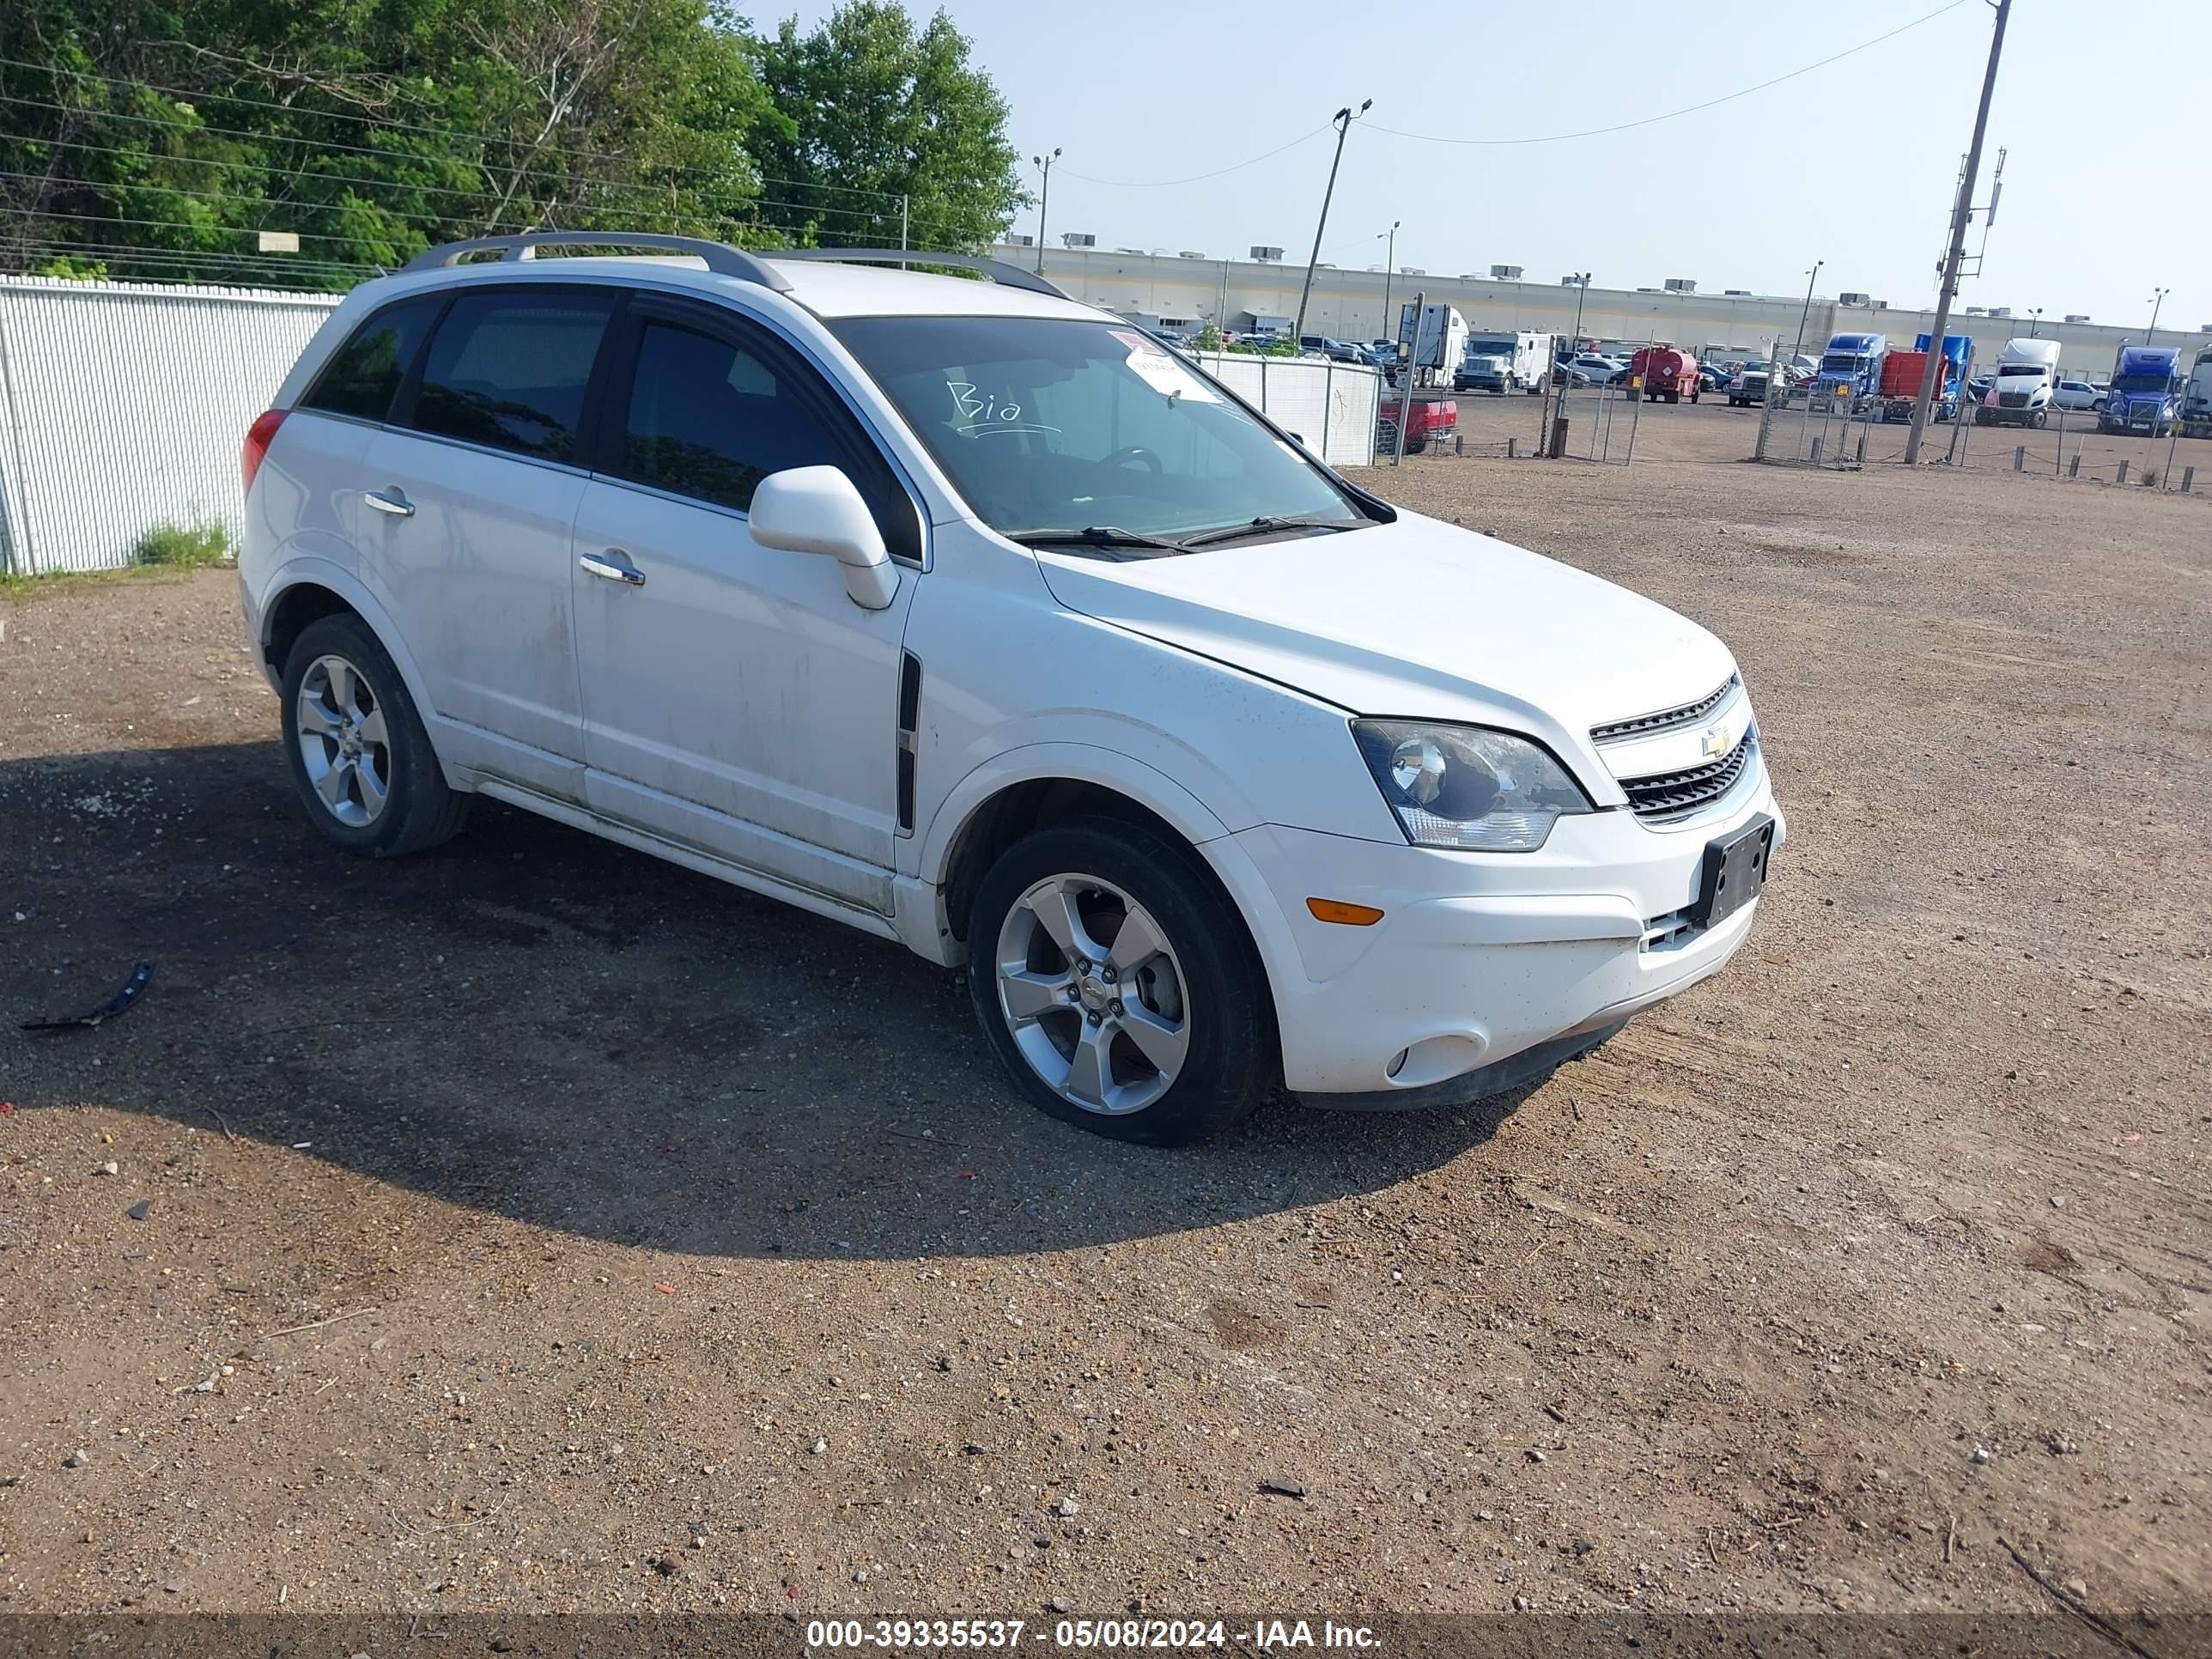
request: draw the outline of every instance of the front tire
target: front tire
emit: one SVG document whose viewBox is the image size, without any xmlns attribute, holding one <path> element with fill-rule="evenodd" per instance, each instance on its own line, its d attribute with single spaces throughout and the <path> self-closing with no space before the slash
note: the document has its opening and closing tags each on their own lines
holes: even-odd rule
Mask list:
<svg viewBox="0 0 2212 1659">
<path fill-rule="evenodd" d="M 319 618 L 303 629 L 288 656 L 283 679 L 283 735 L 289 767 L 312 824 L 328 842 L 356 857 L 392 857 L 422 850 L 457 834 L 467 815 L 471 798 L 451 790 L 401 676 L 373 631 L 356 616 L 341 613 Z"/>
<path fill-rule="evenodd" d="M 1031 832 L 1002 854 L 980 884 L 969 919 L 969 988 L 988 1040 L 1021 1093 L 1048 1115 L 1114 1139 L 1154 1146 L 1187 1146 L 1220 1133 L 1256 1104 L 1272 1064 L 1273 1028 L 1264 975 L 1241 919 L 1189 848 L 1139 823 L 1084 817 Z"/>
</svg>

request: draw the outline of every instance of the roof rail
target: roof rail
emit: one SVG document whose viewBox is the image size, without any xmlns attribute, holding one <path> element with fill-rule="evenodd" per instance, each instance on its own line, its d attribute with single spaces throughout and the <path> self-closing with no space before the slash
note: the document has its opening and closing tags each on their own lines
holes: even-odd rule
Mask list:
<svg viewBox="0 0 2212 1659">
<path fill-rule="evenodd" d="M 413 258 L 403 269 L 409 271 L 457 265 L 471 254 L 499 250 L 502 261 L 532 259 L 538 248 L 565 246 L 632 247 L 682 253 L 699 258 L 710 271 L 787 293 L 792 283 L 757 256 L 726 244 L 705 239 L 647 232 L 546 230 L 465 239 L 438 245 Z"/>
<path fill-rule="evenodd" d="M 869 264 L 926 264 L 971 270 L 988 276 L 999 284 L 1061 299 L 1069 298 L 1062 290 L 1042 276 L 1009 263 L 985 256 L 921 249 L 812 247 L 775 250 L 768 254 L 771 258 Z"/>
</svg>

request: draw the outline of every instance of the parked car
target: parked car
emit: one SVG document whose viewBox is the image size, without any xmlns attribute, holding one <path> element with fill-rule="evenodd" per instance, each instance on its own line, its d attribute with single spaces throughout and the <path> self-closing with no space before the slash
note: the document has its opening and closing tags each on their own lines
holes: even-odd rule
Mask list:
<svg viewBox="0 0 2212 1659">
<path fill-rule="evenodd" d="M 2079 411 L 2101 411 L 2106 404 L 2106 392 L 2087 381 L 2062 380 L 2054 391 L 2051 401 L 2061 409 Z"/>
<path fill-rule="evenodd" d="M 1990 375 L 1981 375 L 1970 380 L 1967 386 L 1968 402 L 1978 405 L 1985 399 L 1994 383 L 1994 377 Z"/>
<path fill-rule="evenodd" d="M 1540 1076 L 1725 964 L 1747 939 L 1783 825 L 1749 696 L 1727 647 L 1682 616 L 1577 569 L 1393 506 L 1325 469 L 1278 426 L 1139 331 L 1011 264 L 938 253 L 994 281 L 889 270 L 897 250 L 756 254 L 713 243 L 599 229 L 448 243 L 343 297 L 245 436 L 240 587 L 247 638 L 280 705 L 284 757 L 310 825 L 337 850 L 371 859 L 422 851 L 456 834 L 478 796 L 502 801 L 962 966 L 988 1041 L 1020 1093 L 1054 1117 L 1122 1140 L 1182 1144 L 1223 1128 L 1278 1079 L 1306 1102 L 1363 1108 L 1463 1103 Z M 540 257 L 569 245 L 673 253 Z"/>
<path fill-rule="evenodd" d="M 1594 354 L 1583 354 L 1571 359 L 1565 367 L 1570 384 L 1580 386 L 1604 386 L 1626 380 L 1629 372 L 1627 364 L 1611 358 Z"/>
<path fill-rule="evenodd" d="M 1724 392 L 1729 385 L 1733 371 L 1731 367 L 1717 364 L 1700 364 L 1699 374 L 1703 390 L 1708 392 Z"/>
</svg>

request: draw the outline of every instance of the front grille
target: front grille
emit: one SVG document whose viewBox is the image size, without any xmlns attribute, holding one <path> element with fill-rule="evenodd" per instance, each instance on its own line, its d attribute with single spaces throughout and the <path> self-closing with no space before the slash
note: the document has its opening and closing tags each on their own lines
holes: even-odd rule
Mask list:
<svg viewBox="0 0 2212 1659">
<path fill-rule="evenodd" d="M 1733 675 L 1718 688 L 1697 702 L 1641 716 L 1591 727 L 1589 735 L 1594 744 L 1602 744 L 1648 735 L 1696 722 L 1718 707 L 1740 684 L 1740 676 Z"/>
<path fill-rule="evenodd" d="M 1727 756 L 1694 768 L 1620 781 L 1632 809 L 1640 820 L 1653 823 L 1670 823 L 1692 816 L 1728 793 L 1743 775 L 1752 756 L 1754 733 L 1749 732 Z"/>
<path fill-rule="evenodd" d="M 2029 402 L 2032 394 L 2028 392 L 2001 392 L 1998 396 L 1999 405 L 2004 407 L 2026 407 Z"/>
</svg>

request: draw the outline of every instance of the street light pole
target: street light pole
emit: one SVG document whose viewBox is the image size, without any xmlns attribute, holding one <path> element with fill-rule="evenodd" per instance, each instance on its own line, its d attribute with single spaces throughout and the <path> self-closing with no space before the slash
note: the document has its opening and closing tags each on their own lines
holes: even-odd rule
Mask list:
<svg viewBox="0 0 2212 1659">
<path fill-rule="evenodd" d="M 1593 273 L 1586 272 L 1573 274 L 1578 290 L 1577 302 L 1572 340 L 1571 343 L 1571 355 L 1579 356 L 1581 351 L 1581 329 L 1588 286 Z"/>
<path fill-rule="evenodd" d="M 1040 202 L 1040 216 L 1035 269 L 1037 275 L 1042 275 L 1049 196 L 1049 175 L 1052 164 L 1061 155 L 1061 149 L 1056 146 L 1046 155 L 1032 155 L 1033 164 L 1041 169 L 1042 175 L 1042 185 Z"/>
<path fill-rule="evenodd" d="M 2029 308 L 2032 320 L 2030 338 L 2039 337 L 2039 321 L 2044 307 Z"/>
<path fill-rule="evenodd" d="M 2171 292 L 2170 289 L 2162 287 L 2154 289 L 2154 307 L 2145 343 L 2146 348 L 2153 343 L 2157 319 L 2163 299 Z"/>
<path fill-rule="evenodd" d="M 1378 239 L 1386 239 L 1385 281 L 1382 302 L 1382 325 L 1388 337 L 1395 342 L 1397 333 L 1396 325 L 1390 313 L 1390 301 L 1392 277 L 1395 270 L 1395 234 L 1403 222 L 1395 220 L 1387 232 L 1378 234 Z"/>
<path fill-rule="evenodd" d="M 1950 240 L 1942 274 L 1928 356 L 1903 458 L 1906 465 L 1917 465 L 1936 392 L 1945 366 L 1943 343 L 1964 256 L 1964 243 L 1997 71 L 2012 0 L 1996 0 L 1993 33 L 1970 146 L 1954 204 Z"/>
<path fill-rule="evenodd" d="M 1816 260 L 1816 264 L 1808 272 L 1808 283 L 1803 308 L 1801 313 L 1801 326 L 1793 356 L 1802 355 L 1804 341 L 1804 333 L 1809 319 L 1809 308 L 1818 270 L 1823 267 L 1825 260 Z"/>
<path fill-rule="evenodd" d="M 1311 286 L 1333 191 L 1349 125 L 1371 107 L 1372 99 L 1364 100 L 1357 113 L 1348 106 L 1341 109 L 1331 119 L 1338 129 L 1338 138 L 1301 296 L 1293 331 L 1293 340 L 1302 337 Z"/>
</svg>

